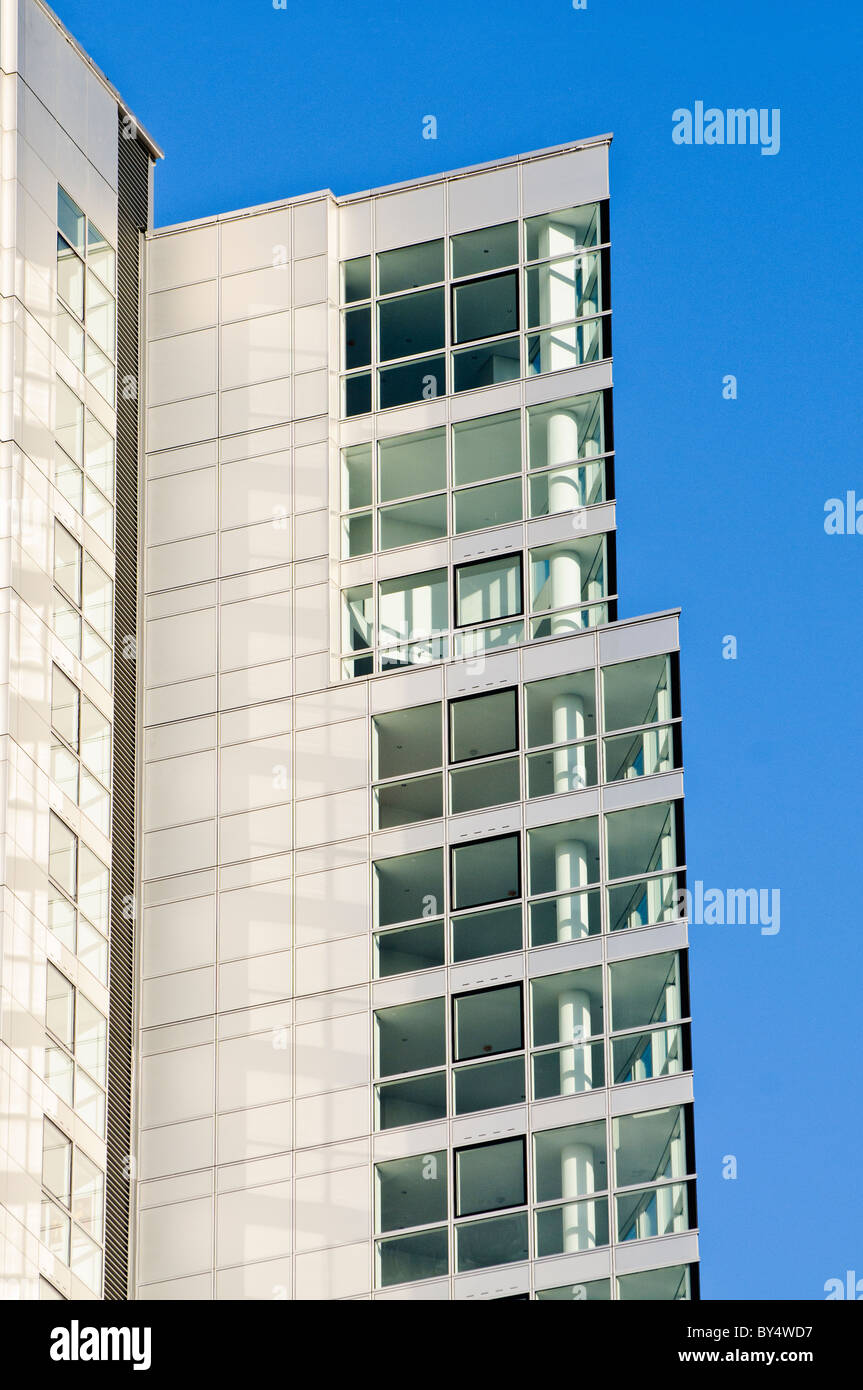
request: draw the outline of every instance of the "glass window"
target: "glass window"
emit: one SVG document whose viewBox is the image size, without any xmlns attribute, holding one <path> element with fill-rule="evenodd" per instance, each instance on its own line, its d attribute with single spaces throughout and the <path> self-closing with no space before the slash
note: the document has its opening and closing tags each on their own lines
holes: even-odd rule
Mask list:
<svg viewBox="0 0 863 1390">
<path fill-rule="evenodd" d="M 456 535 L 494 527 L 522 520 L 522 486 L 520 478 L 503 481 L 456 491 L 454 498 L 454 527 Z"/>
<path fill-rule="evenodd" d="M 78 318 L 84 320 L 84 285 L 85 271 L 84 262 L 61 235 L 57 236 L 57 291 L 59 296 Z"/>
<path fill-rule="evenodd" d="M 447 602 L 448 582 L 446 570 L 442 569 L 385 581 L 379 585 L 379 639 L 382 646 L 411 641 L 446 630 L 448 626 Z"/>
<path fill-rule="evenodd" d="M 519 903 L 483 911 L 466 913 L 452 918 L 452 940 L 453 962 L 460 962 L 522 949 L 522 909 Z"/>
<path fill-rule="evenodd" d="M 344 368 L 349 369 L 370 365 L 371 360 L 372 343 L 371 336 L 371 309 L 369 305 L 356 309 L 345 311 L 343 315 L 344 345 Z"/>
<path fill-rule="evenodd" d="M 64 1133 L 45 1117 L 43 1126 L 42 1185 L 66 1207 L 70 1206 L 71 1188 L 72 1143 Z"/>
<path fill-rule="evenodd" d="M 450 760 L 456 762 L 514 751 L 518 746 L 517 715 L 517 693 L 514 688 L 479 696 L 473 696 L 449 702 L 450 733 Z"/>
<path fill-rule="evenodd" d="M 540 516 L 568 511 L 596 504 L 605 499 L 605 465 L 600 456 L 605 450 L 603 397 L 600 392 L 528 409 L 528 428 L 531 516 Z"/>
<path fill-rule="evenodd" d="M 663 722 L 672 718 L 670 659 L 668 655 L 662 655 L 602 668 L 603 707 L 604 725 L 606 731 L 629 728 Z"/>
<path fill-rule="evenodd" d="M 493 1061 L 484 1061 L 477 1065 L 459 1067 L 453 1074 L 455 1115 L 461 1115 L 523 1103 L 526 1097 L 524 1055 L 520 1055 Z"/>
<path fill-rule="evenodd" d="M 76 1148 L 74 1155 L 74 1177 L 72 1199 L 72 1217 L 93 1240 L 101 1242 L 104 1234 L 104 1174 L 87 1156 L 82 1150 Z"/>
<path fill-rule="evenodd" d="M 365 585 L 344 591 L 344 632 L 343 636 L 344 650 L 355 651 L 370 647 L 374 645 L 373 608 L 372 590 L 371 585 Z"/>
<path fill-rule="evenodd" d="M 106 1083 L 106 1073 L 107 1023 L 105 1017 L 79 992 L 75 1014 L 75 1050 L 76 1058 L 103 1088 Z"/>
<path fill-rule="evenodd" d="M 604 536 L 594 536 L 583 540 L 544 547 L 530 551 L 531 593 L 531 607 L 533 612 L 568 609 L 549 625 L 549 633 L 537 631 L 534 635 L 547 635 L 577 629 L 583 625 L 579 611 L 581 605 L 602 599 L 605 595 Z"/>
<path fill-rule="evenodd" d="M 81 911 L 85 914 L 91 923 L 107 934 L 109 914 L 109 868 L 85 845 L 81 843 L 79 859 L 79 875 L 78 900 Z"/>
<path fill-rule="evenodd" d="M 57 212 L 58 226 L 67 242 L 83 255 L 85 247 L 85 218 L 83 213 L 62 187 L 58 187 L 58 207 Z"/>
<path fill-rule="evenodd" d="M 378 294 L 385 295 L 440 282 L 444 279 L 444 241 L 439 239 L 380 253 L 377 258 L 378 274 Z"/>
<path fill-rule="evenodd" d="M 451 810 L 453 814 L 481 809 L 488 806 L 504 805 L 520 800 L 520 774 L 518 757 L 479 763 L 453 770 L 450 775 Z"/>
<path fill-rule="evenodd" d="M 612 1027 L 615 1031 L 636 1029 L 650 1024 L 679 1019 L 681 1015 L 679 964 L 677 953 L 664 953 L 610 964 L 610 974 Z"/>
<path fill-rule="evenodd" d="M 52 726 L 71 747 L 77 751 L 79 744 L 79 721 L 80 695 L 78 689 L 63 673 L 58 667 L 54 666 L 52 670 L 52 695 L 51 718 Z"/>
<path fill-rule="evenodd" d="M 454 481 L 457 486 L 479 482 L 521 471 L 521 427 L 519 411 L 513 411 L 453 425 L 453 447 Z"/>
<path fill-rule="evenodd" d="M 416 401 L 434 399 L 446 393 L 446 360 L 444 355 L 424 358 L 379 371 L 380 409 L 386 409 Z"/>
<path fill-rule="evenodd" d="M 599 850 L 598 821 L 595 816 L 541 827 L 528 831 L 528 854 L 530 890 L 531 894 L 559 892 L 580 888 L 599 881 Z"/>
<path fill-rule="evenodd" d="M 350 417 L 370 412 L 372 408 L 372 391 L 371 376 L 368 372 L 345 378 L 343 385 L 344 397 L 344 415 Z"/>
<path fill-rule="evenodd" d="M 518 747 L 517 693 L 513 688 L 505 691 L 493 691 L 491 695 L 472 695 L 449 703 L 449 750 L 451 762 L 458 763 L 471 758 L 490 758 L 495 753 L 511 753 Z"/>
<path fill-rule="evenodd" d="M 603 1034 L 602 976 L 600 966 L 539 977 L 531 982 L 532 1046 L 540 1046 L 568 1042 L 576 1042 Z"/>
<path fill-rule="evenodd" d="M 441 918 L 409 927 L 379 932 L 374 939 L 375 965 L 375 978 L 385 978 L 395 975 L 410 973 L 443 965 L 446 959 L 444 922 Z"/>
<path fill-rule="evenodd" d="M 537 1301 L 611 1301 L 610 1279 L 602 1279 L 590 1281 L 575 1285 L 561 1286 L 549 1289 L 537 1290 L 535 1297 Z"/>
<path fill-rule="evenodd" d="M 597 314 L 603 308 L 601 288 L 600 256 L 597 252 L 574 256 L 566 256 L 526 270 L 527 296 L 526 326 L 530 328 L 563 323 Z"/>
<path fill-rule="evenodd" d="M 111 723 L 96 706 L 84 697 L 81 710 L 81 757 L 85 765 L 107 786 L 110 780 L 111 740 Z"/>
<path fill-rule="evenodd" d="M 110 357 L 115 356 L 115 314 L 113 297 L 88 267 L 86 282 L 86 323 L 88 332 L 102 351 Z"/>
<path fill-rule="evenodd" d="M 455 846 L 452 850 L 452 907 L 457 910 L 520 897 L 519 835 L 509 835 Z"/>
<path fill-rule="evenodd" d="M 608 868 L 608 877 L 612 879 L 623 878 L 670 869 L 676 864 L 676 844 L 674 803 L 658 803 L 606 815 L 606 833 Z"/>
<path fill-rule="evenodd" d="M 373 519 L 371 511 L 345 516 L 342 521 L 342 558 L 353 558 L 357 556 L 370 553 L 373 549 Z"/>
<path fill-rule="evenodd" d="M 396 1075 L 444 1065 L 446 1058 L 445 999 L 437 998 L 378 1010 L 375 1014 L 376 1068 L 379 1076 Z"/>
<path fill-rule="evenodd" d="M 108 575 L 89 556 L 85 556 L 83 568 L 83 613 L 88 622 L 102 637 L 106 642 L 110 642 L 112 634 L 112 582 Z"/>
<path fill-rule="evenodd" d="M 527 744 L 532 748 L 566 743 L 592 735 L 596 730 L 595 679 L 593 669 L 527 684 L 525 688 L 527 721 Z"/>
<path fill-rule="evenodd" d="M 344 262 L 342 267 L 343 289 L 343 301 L 349 303 L 370 298 L 371 292 L 371 281 L 370 256 L 363 256 Z"/>
<path fill-rule="evenodd" d="M 378 1268 L 378 1286 L 385 1287 L 448 1275 L 449 1268 L 447 1227 L 442 1227 L 380 1241 L 377 1246 Z"/>
<path fill-rule="evenodd" d="M 515 221 L 456 235 L 451 237 L 452 273 L 455 278 L 477 274 L 518 263 L 518 225 Z"/>
<path fill-rule="evenodd" d="M 88 410 L 85 419 L 85 467 L 88 478 L 107 496 L 112 496 L 114 482 L 114 441 L 111 435 Z"/>
<path fill-rule="evenodd" d="M 381 551 L 419 544 L 445 536 L 447 532 L 447 504 L 446 493 L 436 496 L 383 508 L 379 511 L 380 547 Z"/>
<path fill-rule="evenodd" d="M 442 427 L 380 441 L 379 448 L 378 500 L 383 503 L 445 489 L 447 484 L 445 431 Z"/>
<path fill-rule="evenodd" d="M 613 1123 L 613 1142 L 616 1186 L 621 1187 L 650 1183 L 665 1178 L 680 1178 L 686 1173 L 685 1139 L 684 1117 L 682 1107 L 677 1106 L 634 1115 L 626 1115 L 616 1118 Z"/>
<path fill-rule="evenodd" d="M 83 464 L 84 406 L 61 379 L 57 376 L 55 398 L 55 436 L 67 455 L 78 465 Z"/>
<path fill-rule="evenodd" d="M 435 703 L 374 716 L 372 721 L 373 737 L 373 765 L 375 778 L 389 778 L 440 767 L 442 760 L 442 731 L 441 704 Z"/>
<path fill-rule="evenodd" d="M 375 925 L 381 927 L 421 918 L 437 917 L 442 912 L 444 903 L 443 866 L 443 849 L 434 849 L 394 857 L 378 861 L 374 865 Z"/>
<path fill-rule="evenodd" d="M 75 897 L 77 866 L 77 839 L 73 832 L 51 811 L 49 825 L 49 874 L 71 897 Z"/>
<path fill-rule="evenodd" d="M 113 292 L 115 285 L 115 254 L 113 249 L 99 230 L 88 220 L 87 235 L 87 260 L 88 268 L 98 276 L 106 287 Z"/>
<path fill-rule="evenodd" d="M 342 454 L 342 508 L 348 510 L 371 506 L 372 502 L 372 444 L 362 444 L 345 449 Z"/>
<path fill-rule="evenodd" d="M 468 390 L 475 390 L 517 379 L 520 375 L 520 346 L 518 336 L 507 339 L 498 339 L 489 344 L 465 349 L 453 353 L 453 391 L 457 393 Z"/>
<path fill-rule="evenodd" d="M 598 245 L 600 240 L 599 204 L 591 204 L 580 207 L 544 214 L 525 219 L 526 259 L 530 261 L 544 259 Z"/>
<path fill-rule="evenodd" d="M 506 1052 L 517 1051 L 523 1047 L 522 1000 L 521 985 L 514 985 L 457 996 L 454 1001 L 454 1053 L 456 1062 Z"/>
<path fill-rule="evenodd" d="M 447 1113 L 447 1085 L 446 1072 L 442 1070 L 422 1074 L 403 1080 L 381 1084 L 376 1087 L 376 1104 L 377 1128 L 381 1130 L 429 1122 L 445 1118 Z"/>
<path fill-rule="evenodd" d="M 49 962 L 47 966 L 46 1010 L 46 1025 L 50 1032 L 65 1045 L 71 1049 L 73 1040 L 74 994 L 73 985 Z"/>
<path fill-rule="evenodd" d="M 542 1202 L 581 1197 L 606 1190 L 608 1186 L 606 1149 L 606 1128 L 604 1119 L 592 1122 L 544 1131 L 535 1135 L 534 1143 L 534 1177 L 536 1202 Z"/>
<path fill-rule="evenodd" d="M 621 1301 L 686 1301 L 691 1299 L 689 1267 L 679 1265 L 617 1277 L 618 1297 Z"/>
<path fill-rule="evenodd" d="M 379 360 L 383 362 L 404 357 L 409 357 L 443 347 L 445 342 L 445 313 L 444 290 L 440 288 L 381 301 L 378 306 L 379 336 Z"/>
<path fill-rule="evenodd" d="M 456 620 L 458 627 L 504 618 L 521 613 L 523 609 L 521 554 L 515 554 L 492 560 L 470 563 L 456 568 Z"/>
<path fill-rule="evenodd" d="M 81 548 L 68 531 L 55 520 L 54 527 L 54 581 L 64 594 L 75 604 L 80 606 L 81 598 Z"/>
<path fill-rule="evenodd" d="M 518 1206 L 526 1203 L 526 1166 L 524 1137 L 456 1150 L 455 1156 L 456 1170 L 456 1216 L 463 1216 Z"/>
<path fill-rule="evenodd" d="M 464 343 L 514 332 L 518 329 L 518 307 L 517 272 L 511 272 L 453 285 L 453 343 Z"/>
<path fill-rule="evenodd" d="M 445 1150 L 383 1163 L 375 1165 L 376 1229 L 381 1232 L 387 1232 L 446 1220 L 448 1208 L 448 1158 Z"/>
<path fill-rule="evenodd" d="M 374 788 L 374 829 L 386 829 L 438 818 L 443 815 L 443 775 L 439 772 L 426 776 L 414 777 L 407 780 L 383 783 Z"/>
</svg>

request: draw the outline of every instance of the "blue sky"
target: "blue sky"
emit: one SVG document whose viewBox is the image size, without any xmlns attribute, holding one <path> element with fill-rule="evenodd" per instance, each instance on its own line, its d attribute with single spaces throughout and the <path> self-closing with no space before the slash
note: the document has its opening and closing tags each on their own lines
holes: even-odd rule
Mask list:
<svg viewBox="0 0 863 1390">
<path fill-rule="evenodd" d="M 570 0 L 426 0 L 305 0 L 180 5 L 170 0 L 109 9 L 86 0 L 55 0 L 54 7 L 168 154 L 156 178 L 156 222 L 165 224 L 325 188 L 346 193 L 611 131 L 614 355 L 621 617 L 681 605 L 689 876 L 710 886 L 781 889 L 781 931 L 770 937 L 751 926 L 692 926 L 692 992 L 704 1297 L 823 1299 L 825 1281 L 863 1267 L 856 1161 L 860 1142 L 861 810 L 863 645 L 859 639 L 863 535 L 825 535 L 825 501 L 863 487 L 859 445 L 861 346 L 859 111 L 860 29 L 858 6 L 728 0 L 722 5 L 595 0 L 576 12 Z M 674 145 L 671 112 L 699 101 L 708 106 L 781 109 L 781 149 L 772 158 L 751 147 Z M 736 661 L 722 660 L 722 641 L 730 633 L 739 641 Z M 437 116 L 438 140 L 422 140 L 422 118 Z M 738 378 L 738 400 L 722 400 L 722 378 Z M 723 1157 L 737 1157 L 738 1179 L 722 1180 Z"/>
</svg>

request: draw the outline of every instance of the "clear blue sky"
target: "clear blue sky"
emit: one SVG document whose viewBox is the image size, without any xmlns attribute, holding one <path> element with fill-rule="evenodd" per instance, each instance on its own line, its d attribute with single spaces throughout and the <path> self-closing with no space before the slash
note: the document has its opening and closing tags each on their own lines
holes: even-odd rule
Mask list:
<svg viewBox="0 0 863 1390">
<path fill-rule="evenodd" d="M 822 1299 L 825 1280 L 863 1269 L 858 1163 L 861 1134 L 861 733 L 863 536 L 825 536 L 824 501 L 863 488 L 860 454 L 861 186 L 858 142 L 861 63 L 859 5 L 849 3 L 588 0 L 587 11 L 574 11 L 570 0 L 376 0 L 291 0 L 278 12 L 269 0 L 105 6 L 86 0 L 55 0 L 55 8 L 168 154 L 156 177 L 156 222 L 163 224 L 326 188 L 345 193 L 611 131 L 614 345 L 621 617 L 681 605 L 689 875 L 711 886 L 780 888 L 780 934 L 763 937 L 755 927 L 693 927 L 692 970 L 704 1297 Z M 750 147 L 678 147 L 671 139 L 673 109 L 707 105 L 781 108 L 781 151 L 772 158 Z M 738 376 L 739 399 L 724 402 L 720 386 L 726 373 Z M 421 139 L 422 117 L 437 116 L 438 140 Z M 738 638 L 738 660 L 721 659 L 725 634 Z M 720 1177 L 727 1153 L 738 1159 L 737 1181 Z"/>
</svg>

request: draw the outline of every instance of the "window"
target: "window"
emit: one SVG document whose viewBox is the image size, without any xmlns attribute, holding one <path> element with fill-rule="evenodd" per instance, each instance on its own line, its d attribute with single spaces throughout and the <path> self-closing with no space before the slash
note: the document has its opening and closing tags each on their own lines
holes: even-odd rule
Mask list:
<svg viewBox="0 0 863 1390">
<path fill-rule="evenodd" d="M 457 1062 L 498 1053 L 520 1050 L 523 1046 L 521 986 L 515 985 L 456 996 L 454 1003 L 454 1057 Z"/>
<path fill-rule="evenodd" d="M 104 1238 L 104 1176 L 101 1170 L 46 1117 L 43 1121 L 42 1204 L 42 1240 L 60 1262 L 70 1267 L 94 1294 L 100 1294 L 102 1278 L 102 1242 Z"/>
<path fill-rule="evenodd" d="M 607 1245 L 609 1241 L 608 1208 L 607 1195 L 597 1198 L 594 1194 L 607 1192 L 606 1123 L 601 1120 L 538 1133 L 534 1139 L 535 1223 L 536 1253 L 538 1257 L 574 1253 Z"/>
<path fill-rule="evenodd" d="M 382 1287 L 446 1275 L 449 1269 L 447 1228 L 434 1223 L 446 1222 L 448 1214 L 448 1157 L 445 1150 L 424 1155 L 377 1164 L 375 1168 L 375 1197 L 376 1231 L 383 1233 L 418 1228 L 413 1234 L 377 1241 L 377 1286 Z"/>
<path fill-rule="evenodd" d="M 509 835 L 455 846 L 452 850 L 452 906 L 455 910 L 477 906 L 520 896 L 519 835 Z"/>
<path fill-rule="evenodd" d="M 465 764 L 450 771 L 450 806 L 453 813 L 475 810 L 492 805 L 503 805 L 520 798 L 519 757 L 499 758 L 492 762 L 486 761 L 495 754 L 516 752 L 518 745 L 516 691 L 508 690 L 450 702 L 450 761 Z"/>
<path fill-rule="evenodd" d="M 518 329 L 518 303 L 517 272 L 475 279 L 452 286 L 453 341 L 458 344 L 512 333 Z"/>
<path fill-rule="evenodd" d="M 689 1267 L 679 1265 L 617 1277 L 618 1297 L 621 1301 L 685 1301 L 691 1299 Z"/>
<path fill-rule="evenodd" d="M 113 404 L 114 392 L 115 325 L 115 254 L 109 243 L 62 188 L 58 186 L 57 223 L 57 279 L 58 313 L 57 336 L 60 346 L 76 367 L 83 371 L 106 400 Z"/>
<path fill-rule="evenodd" d="M 446 633 L 448 627 L 447 614 L 448 579 L 446 570 L 440 569 L 381 582 L 378 587 L 378 638 L 381 649 L 381 669 L 405 666 L 445 658 L 447 653 Z"/>
<path fill-rule="evenodd" d="M 445 999 L 438 998 L 375 1011 L 375 1040 L 376 1074 L 381 1078 L 406 1074 L 406 1079 L 394 1082 L 381 1082 L 376 1085 L 376 1126 L 381 1130 L 443 1118 L 447 1114 L 445 1070 L 430 1070 L 446 1066 L 446 1038 Z"/>
<path fill-rule="evenodd" d="M 441 816 L 443 812 L 442 795 L 442 724 L 440 703 L 377 716 L 372 720 L 374 776 L 377 780 L 373 790 L 376 828 L 386 828 Z M 439 769 L 424 776 L 413 775 L 429 769 Z"/>
<path fill-rule="evenodd" d="M 105 1095 L 107 1056 L 107 1021 L 85 996 L 58 970 L 49 962 L 47 966 L 46 1009 L 46 1026 L 49 1034 L 45 1052 L 46 1082 L 67 1104 L 72 1105 L 84 1121 L 102 1138 L 105 1131 Z"/>
<path fill-rule="evenodd" d="M 523 1207 L 527 1200 L 525 1142 L 522 1138 L 456 1150 L 456 1218 Z M 527 1209 L 480 1220 L 456 1221 L 456 1262 L 458 1272 L 527 1260 L 528 1255 Z"/>
<path fill-rule="evenodd" d="M 48 902 L 48 927 L 60 942 L 77 955 L 82 964 L 103 984 L 107 983 L 107 972 L 109 912 L 109 869 L 69 828 L 55 813 L 51 812 L 49 824 L 49 872 L 52 882 Z"/>
<path fill-rule="evenodd" d="M 479 274 L 518 263 L 518 225 L 515 221 L 456 235 L 450 237 L 453 278 L 457 278 Z"/>
<path fill-rule="evenodd" d="M 58 445 L 54 462 L 54 483 L 63 497 L 89 524 L 106 544 L 111 545 L 113 540 L 114 441 L 112 436 L 58 376 L 55 383 L 55 438 Z"/>
<path fill-rule="evenodd" d="M 54 520 L 54 632 L 107 690 L 111 688 L 111 647 L 113 612 L 113 587 L 111 579 L 59 522 Z"/>
<path fill-rule="evenodd" d="M 681 1181 L 687 1174 L 686 1133 L 683 1107 L 677 1106 L 634 1115 L 620 1116 L 613 1121 L 613 1143 L 615 1186 L 628 1190 L 617 1193 L 615 1200 L 616 1237 L 619 1242 L 686 1231 L 690 1225 L 689 1183 Z"/>
<path fill-rule="evenodd" d="M 674 867 L 677 861 L 676 846 L 675 803 L 656 803 L 606 815 L 607 866 L 609 880 L 653 873 Z"/>
<path fill-rule="evenodd" d="M 519 520 L 522 516 L 521 458 L 521 414 L 516 411 L 455 424 L 453 428 L 453 456 L 455 531 L 459 533 Z"/>
<path fill-rule="evenodd" d="M 93 703 L 83 696 L 59 668 L 54 666 L 52 670 L 52 696 L 51 719 L 54 738 L 52 745 L 52 778 L 68 797 L 80 805 L 104 836 L 109 834 L 110 804 L 111 723 Z"/>
<path fill-rule="evenodd" d="M 604 740 L 605 779 L 615 781 L 665 772 L 681 765 L 680 725 L 672 719 L 672 695 L 671 660 L 669 656 L 658 656 L 604 668 L 602 674 L 605 730 L 625 729 L 629 731 Z"/>
<path fill-rule="evenodd" d="M 605 1085 L 604 1052 L 602 1040 L 603 1027 L 602 975 L 600 967 L 589 968 L 539 977 L 531 982 L 531 1030 L 533 1093 L 534 1099 L 582 1093 Z"/>
<path fill-rule="evenodd" d="M 675 952 L 611 964 L 610 971 L 612 1022 L 613 1034 L 611 1044 L 613 1084 L 625 1084 L 678 1073 L 689 1068 L 689 1027 L 678 1022 L 682 1017 L 679 959 Z"/>
<path fill-rule="evenodd" d="M 604 457 L 606 432 L 605 421 L 606 404 L 601 392 L 529 408 L 527 429 L 529 469 L 530 515 L 536 517 L 587 507 L 606 500 L 607 463 Z"/>
<path fill-rule="evenodd" d="M 595 671 L 591 670 L 528 684 L 525 688 L 528 748 L 542 750 L 529 753 L 527 761 L 528 796 L 532 798 L 569 792 L 596 785 L 597 775 Z"/>
<path fill-rule="evenodd" d="M 379 549 L 384 550 L 418 543 L 447 535 L 447 478 L 445 433 L 442 428 L 379 442 L 378 496 L 380 503 L 398 503 L 380 506 L 378 513 L 379 535 Z M 407 502 L 399 500 L 430 493 L 419 501 Z"/>
<path fill-rule="evenodd" d="M 500 620 L 523 612 L 521 556 L 517 554 L 493 560 L 476 562 L 456 567 L 456 625 L 462 626 Z"/>
<path fill-rule="evenodd" d="M 439 239 L 380 253 L 377 258 L 378 276 L 378 293 L 383 296 L 441 282 L 444 278 L 444 241 Z"/>
<path fill-rule="evenodd" d="M 608 596 L 607 584 L 606 539 L 603 534 L 576 541 L 547 546 L 529 551 L 531 613 L 550 615 L 531 619 L 531 637 L 540 638 L 579 631 L 609 621 L 609 605 L 604 601 Z"/>
<path fill-rule="evenodd" d="M 528 831 L 528 862 L 531 902 L 529 906 L 531 946 L 578 939 L 598 933 L 600 928 L 599 892 L 584 891 L 599 881 L 599 840 L 597 819 L 592 817 L 543 827 Z"/>
<path fill-rule="evenodd" d="M 449 238 L 448 266 L 442 238 L 378 253 L 374 285 L 369 255 L 342 263 L 342 398 L 344 414 L 350 416 L 455 392 L 480 389 L 530 373 L 554 371 L 588 363 L 610 353 L 610 323 L 604 297 L 607 269 L 600 204 L 529 218 L 524 225 L 525 269 L 520 268 L 519 226 L 515 221 L 456 234 Z M 499 489 L 495 507 L 506 517 L 516 506 L 515 489 Z M 460 530 L 472 529 L 470 512 L 471 499 L 464 499 Z"/>
</svg>

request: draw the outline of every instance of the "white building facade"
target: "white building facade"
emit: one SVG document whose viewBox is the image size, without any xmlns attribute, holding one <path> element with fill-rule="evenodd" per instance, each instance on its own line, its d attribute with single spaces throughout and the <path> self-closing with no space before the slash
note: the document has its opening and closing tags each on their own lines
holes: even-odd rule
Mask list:
<svg viewBox="0 0 863 1390">
<path fill-rule="evenodd" d="M 170 228 L 150 227 L 148 177 L 159 151 L 38 0 L 22 0 L 17 24 L 3 12 L 3 357 L 5 878 L 0 985 L 0 1080 L 11 1117 L 0 1131 L 0 1268 L 7 1296 L 209 1299 L 683 1299 L 698 1297 L 688 1001 L 677 612 L 621 620 L 617 611 L 607 136 L 347 198 L 324 193 Z M 42 91 L 48 41 L 71 76 Z"/>
</svg>

